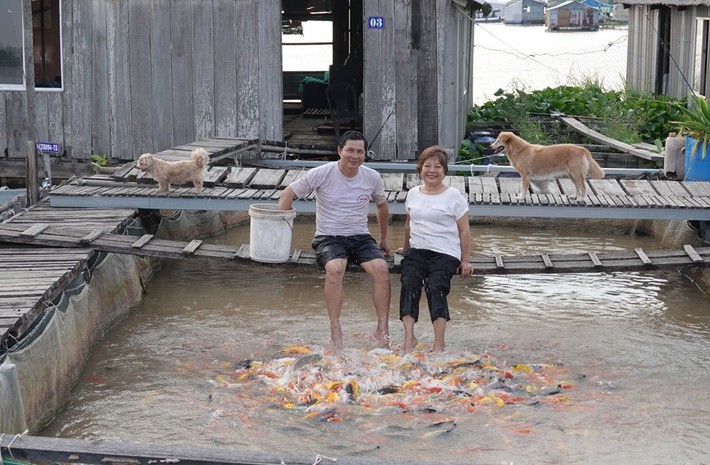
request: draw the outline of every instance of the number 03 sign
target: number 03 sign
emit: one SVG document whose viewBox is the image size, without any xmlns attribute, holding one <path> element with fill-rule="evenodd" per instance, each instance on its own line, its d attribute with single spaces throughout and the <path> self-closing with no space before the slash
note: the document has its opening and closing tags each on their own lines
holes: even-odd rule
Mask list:
<svg viewBox="0 0 710 465">
<path fill-rule="evenodd" d="M 384 17 L 376 16 L 371 16 L 369 17 L 368 18 L 368 28 L 371 29 L 384 29 Z"/>
</svg>

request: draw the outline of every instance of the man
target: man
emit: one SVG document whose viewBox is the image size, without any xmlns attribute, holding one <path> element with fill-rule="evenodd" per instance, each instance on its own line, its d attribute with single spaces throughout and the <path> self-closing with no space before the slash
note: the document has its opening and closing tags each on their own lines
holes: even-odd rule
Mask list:
<svg viewBox="0 0 710 465">
<path fill-rule="evenodd" d="M 343 349 L 343 337 L 339 320 L 344 299 L 343 278 L 349 260 L 361 266 L 373 280 L 372 297 L 377 316 L 377 328 L 374 336 L 381 347 L 389 348 L 388 317 L 391 291 L 388 266 L 384 256 L 389 253 L 387 234 L 389 210 L 381 177 L 376 171 L 362 165 L 365 160 L 368 143 L 364 136 L 356 131 L 347 131 L 341 137 L 337 149 L 340 160 L 322 165 L 307 172 L 305 176 L 286 187 L 280 196 L 279 209 L 290 209 L 295 198 L 303 198 L 316 191 L 316 231 L 312 245 L 315 251 L 318 263 L 326 271 L 325 300 L 330 322 L 331 341 L 336 350 Z M 380 237 L 379 246 L 369 232 L 368 227 L 369 200 L 375 201 Z"/>
</svg>

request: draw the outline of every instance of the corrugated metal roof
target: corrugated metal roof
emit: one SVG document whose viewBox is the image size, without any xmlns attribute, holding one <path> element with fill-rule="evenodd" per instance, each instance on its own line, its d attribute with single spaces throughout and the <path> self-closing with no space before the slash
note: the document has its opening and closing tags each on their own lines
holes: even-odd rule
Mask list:
<svg viewBox="0 0 710 465">
<path fill-rule="evenodd" d="M 654 5 L 677 6 L 710 6 L 710 1 L 704 0 L 672 0 L 668 1 L 650 0 L 623 0 L 618 3 L 622 3 L 626 6 L 635 5 Z"/>
</svg>

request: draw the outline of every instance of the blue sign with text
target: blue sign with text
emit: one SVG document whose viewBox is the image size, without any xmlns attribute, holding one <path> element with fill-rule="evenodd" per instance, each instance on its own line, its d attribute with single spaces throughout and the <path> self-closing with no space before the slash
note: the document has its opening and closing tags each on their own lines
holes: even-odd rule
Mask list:
<svg viewBox="0 0 710 465">
<path fill-rule="evenodd" d="M 384 17 L 376 16 L 370 16 L 368 19 L 368 28 L 371 29 L 384 29 L 384 26 L 385 22 Z"/>
<path fill-rule="evenodd" d="M 60 144 L 56 143 L 48 142 L 37 142 L 36 145 L 36 149 L 41 152 L 48 153 L 60 153 Z"/>
</svg>

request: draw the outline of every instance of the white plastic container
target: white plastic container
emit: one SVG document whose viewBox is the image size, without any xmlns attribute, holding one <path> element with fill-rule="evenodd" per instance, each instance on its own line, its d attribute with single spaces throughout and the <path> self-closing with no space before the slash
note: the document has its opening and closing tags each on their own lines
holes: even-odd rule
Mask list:
<svg viewBox="0 0 710 465">
<path fill-rule="evenodd" d="M 255 261 L 269 263 L 282 263 L 288 261 L 290 254 L 293 224 L 296 213 L 294 209 L 286 210 L 279 210 L 277 204 L 252 204 L 249 209 L 250 221 L 250 242 L 249 246 L 250 258 Z"/>
<path fill-rule="evenodd" d="M 674 175 L 677 180 L 683 180 L 685 176 L 685 152 L 686 140 L 684 136 L 678 136 L 675 132 L 671 132 L 665 141 L 664 168 L 665 176 Z"/>
</svg>

